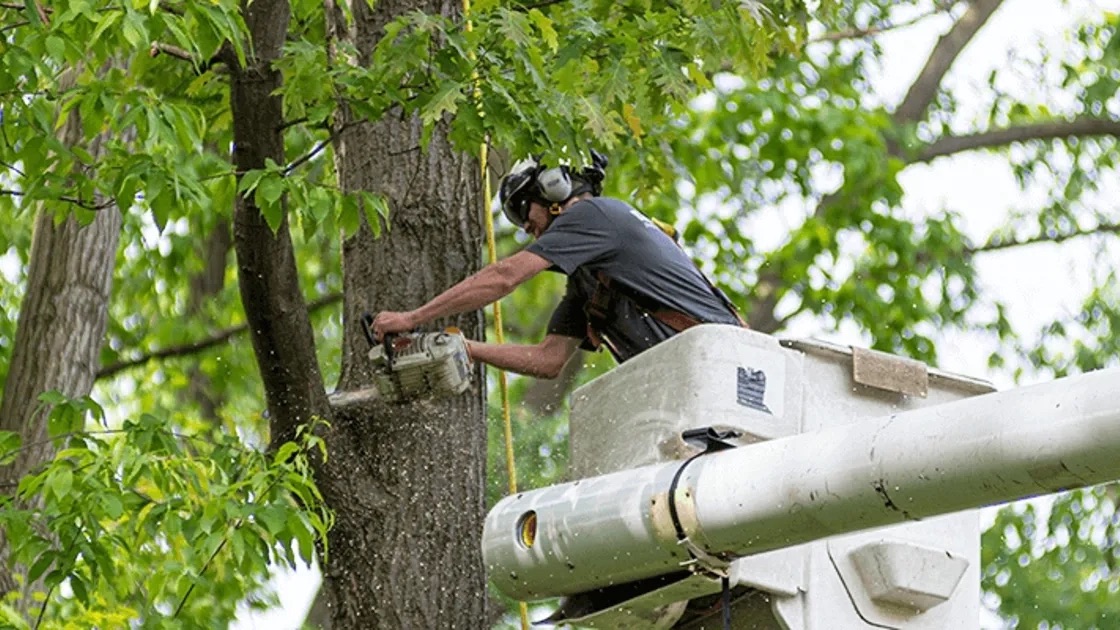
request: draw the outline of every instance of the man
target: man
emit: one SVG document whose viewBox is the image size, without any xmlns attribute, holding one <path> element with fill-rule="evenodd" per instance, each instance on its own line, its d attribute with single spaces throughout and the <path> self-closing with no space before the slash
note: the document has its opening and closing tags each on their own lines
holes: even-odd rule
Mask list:
<svg viewBox="0 0 1120 630">
<path fill-rule="evenodd" d="M 566 166 L 547 168 L 531 160 L 516 165 L 500 184 L 499 199 L 505 216 L 536 239 L 521 252 L 487 266 L 413 311 L 378 313 L 371 326 L 375 339 L 387 334 L 408 331 L 435 319 L 481 308 L 511 293 L 515 288 L 546 269 L 568 275 L 567 292 L 552 315 L 545 338 L 535 345 L 499 344 L 468 341 L 468 349 L 474 359 L 512 372 L 553 379 L 578 348 L 595 349 L 604 344 L 620 363 L 699 322 L 745 325 L 725 296 L 708 281 L 671 237 L 646 217 L 621 200 L 599 196 L 607 158 L 593 151 L 593 165 L 575 173 Z"/>
</svg>

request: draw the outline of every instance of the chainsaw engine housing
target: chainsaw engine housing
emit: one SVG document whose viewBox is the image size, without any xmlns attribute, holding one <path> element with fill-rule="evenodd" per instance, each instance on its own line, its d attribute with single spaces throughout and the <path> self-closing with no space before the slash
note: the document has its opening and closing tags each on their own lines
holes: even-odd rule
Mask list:
<svg viewBox="0 0 1120 630">
<path fill-rule="evenodd" d="M 395 336 L 388 342 L 374 346 L 368 355 L 375 369 L 374 380 L 381 397 L 388 402 L 407 402 L 422 397 L 442 397 L 463 393 L 470 385 L 471 363 L 463 336 L 457 333 L 440 332 L 436 333 L 408 333 Z"/>
</svg>

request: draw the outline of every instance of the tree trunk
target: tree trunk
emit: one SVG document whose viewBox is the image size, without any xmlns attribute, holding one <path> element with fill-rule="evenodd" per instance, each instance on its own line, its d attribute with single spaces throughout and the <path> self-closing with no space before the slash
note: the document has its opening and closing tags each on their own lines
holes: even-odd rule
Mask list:
<svg viewBox="0 0 1120 630">
<path fill-rule="evenodd" d="M 91 391 L 99 362 L 99 351 L 106 331 L 113 270 L 122 217 L 115 206 L 98 212 L 92 223 L 83 227 L 72 217 L 56 226 L 50 212 L 41 212 L 36 222 L 28 275 L 27 291 L 21 305 L 14 349 L 0 407 L 0 430 L 21 433 L 24 447 L 13 464 L 0 470 L 5 488 L 13 487 L 19 479 L 53 457 L 55 452 L 47 435 L 48 407 L 39 405 L 38 397 L 44 392 L 57 391 L 71 398 L 86 396 Z M 32 602 L 28 595 L 35 586 L 17 582 L 13 574 L 26 570 L 8 565 L 8 545 L 0 531 L 0 593 L 22 590 L 17 604 L 24 613 Z"/>
<path fill-rule="evenodd" d="M 207 301 L 220 293 L 225 284 L 226 263 L 232 244 L 232 235 L 229 222 L 224 219 L 217 222 L 203 243 L 200 254 L 204 264 L 203 270 L 191 277 L 187 313 L 192 316 L 200 316 Z M 202 418 L 213 423 L 221 421 L 218 414 L 222 401 L 214 391 L 212 379 L 200 368 L 199 362 L 194 360 L 188 370 L 189 375 L 188 389 L 185 396 L 198 404 Z"/>
<path fill-rule="evenodd" d="M 343 473 L 351 499 L 337 506 L 321 596 L 327 596 L 334 628 L 485 628 L 486 588 L 479 543 L 484 512 L 484 481 L 486 442 L 485 401 L 481 370 L 475 369 L 476 385 L 466 396 L 401 405 L 376 405 L 355 417 L 336 417 L 336 425 L 349 431 L 362 456 L 352 462 L 333 454 L 327 466 Z M 420 149 L 421 125 L 418 119 L 390 115 L 383 123 L 350 127 L 337 140 L 336 162 L 343 190 L 368 190 L 386 196 L 391 207 L 391 230 L 375 240 L 367 226 L 344 243 L 345 343 L 339 389 L 357 389 L 370 384 L 370 373 L 364 362 L 368 347 L 359 323 L 362 312 L 414 308 L 479 268 L 482 261 L 481 183 L 477 161 L 450 148 L 444 128 L 436 128 L 427 149 Z M 350 38 L 366 60 L 387 22 L 404 11 L 420 10 L 430 13 L 458 14 L 459 2 L 385 0 L 370 9 L 367 3 L 353 3 L 354 29 L 340 36 Z M 469 337 L 479 338 L 484 331 L 481 312 L 472 312 L 433 326 L 456 325 Z M 340 124 L 346 124 L 345 106 Z"/>
<path fill-rule="evenodd" d="M 55 456 L 46 432 L 50 408 L 39 403 L 40 394 L 55 390 L 72 399 L 90 395 L 99 365 L 99 352 L 105 336 L 116 253 L 123 219 L 117 207 L 100 198 L 94 200 L 105 207 L 97 211 L 91 222 L 83 226 L 73 215 L 56 225 L 52 210 L 41 209 L 36 219 L 25 294 L 21 304 L 14 347 L 0 402 L 0 430 L 21 433 L 23 448 L 12 465 L 0 468 L 1 487 L 13 489 L 20 478 Z M 15 605 L 25 613 L 32 603 L 29 593 L 42 588 L 34 584 L 20 584 L 14 576 L 27 570 L 8 564 L 10 550 L 0 530 L 0 594 L 19 589 L 21 596 Z M 81 119 L 75 107 L 59 131 L 59 138 L 67 147 L 83 143 Z M 80 69 L 74 68 L 63 72 L 59 80 L 60 92 L 72 84 Z M 100 136 L 83 146 L 95 159 L 102 153 Z"/>
</svg>

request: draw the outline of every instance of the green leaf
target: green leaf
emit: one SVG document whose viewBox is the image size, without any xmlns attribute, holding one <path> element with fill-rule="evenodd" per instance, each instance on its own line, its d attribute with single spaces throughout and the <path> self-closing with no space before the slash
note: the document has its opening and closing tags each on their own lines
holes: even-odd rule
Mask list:
<svg viewBox="0 0 1120 630">
<path fill-rule="evenodd" d="M 28 582 L 34 582 L 40 578 L 53 563 L 57 556 L 56 552 L 48 549 L 41 554 L 32 565 L 28 572 L 27 577 Z"/>
<path fill-rule="evenodd" d="M 62 499 L 67 498 L 73 485 L 73 474 L 71 470 L 68 466 L 62 466 L 49 475 L 48 482 L 49 487 L 57 498 Z"/>
<path fill-rule="evenodd" d="M 134 48 L 145 48 L 147 43 L 142 21 L 137 14 L 130 11 L 126 15 L 122 28 L 122 33 L 127 42 Z"/>
<path fill-rule="evenodd" d="M 291 457 L 299 451 L 299 445 L 294 442 L 284 442 L 277 451 L 273 459 L 273 465 L 276 466 L 286 464 Z"/>
<path fill-rule="evenodd" d="M 439 120 L 446 114 L 452 115 L 456 112 L 458 104 L 464 97 L 463 90 L 464 84 L 457 81 L 444 81 L 437 92 L 422 110 L 421 115 L 422 120 L 429 125 Z"/>
<path fill-rule="evenodd" d="M 9 431 L 0 431 L 0 465 L 10 464 L 18 454 L 22 441 L 22 437 L 17 433 Z"/>
<path fill-rule="evenodd" d="M 361 216 L 359 211 L 358 204 L 351 195 L 333 195 L 332 200 L 337 216 L 337 221 L 343 232 L 343 235 L 348 238 L 356 234 L 360 227 L 361 223 Z"/>
<path fill-rule="evenodd" d="M 82 605 L 89 605 L 89 594 L 87 585 L 84 579 L 79 575 L 73 572 L 69 577 L 68 583 L 75 597 Z"/>
<path fill-rule="evenodd" d="M 123 514 L 124 510 L 123 505 L 119 497 L 113 494 L 107 494 L 102 495 L 101 503 L 106 515 L 111 519 L 119 519 Z"/>
<path fill-rule="evenodd" d="M 389 217 L 389 209 L 387 200 L 383 197 L 363 190 L 361 193 L 362 206 L 365 213 L 366 220 L 373 232 L 375 238 L 381 236 L 382 224 L 383 220 L 387 224 Z"/>
<path fill-rule="evenodd" d="M 538 9 L 534 8 L 529 11 L 529 17 L 541 32 L 541 36 L 550 49 L 554 52 L 558 49 L 558 36 L 556 31 L 553 26 L 553 22 Z"/>
<path fill-rule="evenodd" d="M 245 195 L 252 193 L 257 187 L 267 171 L 263 170 L 251 170 L 246 173 L 240 178 L 237 189 L 238 193 Z"/>
<path fill-rule="evenodd" d="M 45 43 L 47 50 L 54 59 L 61 60 L 65 59 L 65 43 L 63 39 L 53 35 L 51 35 L 46 38 Z"/>
<path fill-rule="evenodd" d="M 284 210 L 283 205 L 280 201 L 285 188 L 284 183 L 280 177 L 273 173 L 268 173 L 260 182 L 255 191 L 255 202 L 270 228 L 274 233 L 278 230 L 284 219 Z"/>
<path fill-rule="evenodd" d="M 289 518 L 288 525 L 298 542 L 300 557 L 307 563 L 312 563 L 314 556 L 314 538 L 312 533 L 301 519 L 295 513 Z"/>
<path fill-rule="evenodd" d="M 270 175 L 261 179 L 258 189 L 258 193 L 265 203 L 270 204 L 274 204 L 278 202 L 283 194 L 285 189 L 284 182 L 278 177 Z"/>
<path fill-rule="evenodd" d="M 29 20 L 33 25 L 38 26 L 42 25 L 42 21 L 35 0 L 24 0 L 25 10 Z"/>
</svg>

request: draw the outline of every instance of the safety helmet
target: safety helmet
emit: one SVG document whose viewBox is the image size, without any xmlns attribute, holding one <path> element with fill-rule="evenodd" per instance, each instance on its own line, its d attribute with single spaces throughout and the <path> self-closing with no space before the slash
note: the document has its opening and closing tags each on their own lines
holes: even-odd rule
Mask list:
<svg viewBox="0 0 1120 630">
<path fill-rule="evenodd" d="M 530 202 L 535 201 L 543 205 L 561 204 L 572 196 L 572 179 L 567 166 L 548 168 L 542 165 L 533 157 L 517 162 L 499 186 L 499 200 L 504 214 L 510 222 L 520 227 L 527 221 L 530 208 Z"/>
<path fill-rule="evenodd" d="M 509 221 L 519 227 L 523 227 L 528 218 L 531 202 L 535 201 L 546 206 L 561 204 L 576 195 L 588 192 L 596 196 L 600 195 L 608 159 L 592 149 L 592 165 L 583 168 L 577 175 L 567 166 L 545 167 L 534 156 L 518 162 L 500 183 L 498 199 L 503 212 Z"/>
</svg>

